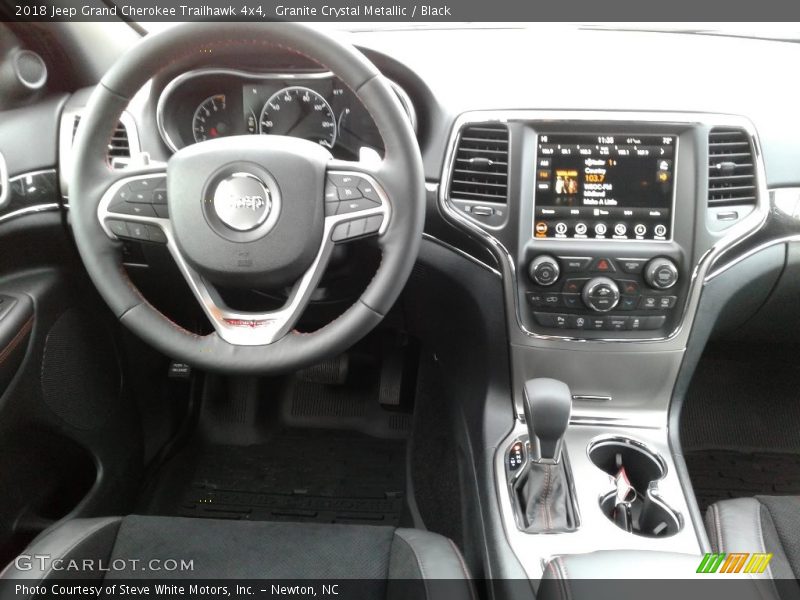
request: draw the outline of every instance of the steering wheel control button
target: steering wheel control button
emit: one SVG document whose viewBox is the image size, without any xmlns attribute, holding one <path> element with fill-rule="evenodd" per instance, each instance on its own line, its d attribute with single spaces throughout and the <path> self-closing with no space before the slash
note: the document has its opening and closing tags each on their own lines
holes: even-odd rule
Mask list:
<svg viewBox="0 0 800 600">
<path fill-rule="evenodd" d="M 153 191 L 153 196 L 152 196 L 154 204 L 158 204 L 167 205 L 167 194 L 166 189 L 158 189 Z"/>
<path fill-rule="evenodd" d="M 149 236 L 148 225 L 144 223 L 129 222 L 127 225 L 129 237 L 136 240 L 145 241 L 149 241 Z"/>
<path fill-rule="evenodd" d="M 560 268 L 558 262 L 551 256 L 545 255 L 541 255 L 534 258 L 529 265 L 528 272 L 531 279 L 540 286 L 549 286 L 553 284 L 558 280 L 560 273 Z"/>
<path fill-rule="evenodd" d="M 128 236 L 128 232 L 127 225 L 124 221 L 114 220 L 107 220 L 106 222 L 108 229 L 118 237 L 124 238 Z"/>
<path fill-rule="evenodd" d="M 264 182 L 254 175 L 244 172 L 238 172 L 230 175 L 218 183 L 213 198 L 213 209 L 217 216 L 223 224 L 232 229 L 241 232 L 250 231 L 257 228 L 265 222 L 272 211 L 272 194 Z"/>
<path fill-rule="evenodd" d="M 331 234 L 331 241 L 338 242 L 348 240 L 376 233 L 379 231 L 383 221 L 383 215 L 373 215 L 369 217 L 364 217 L 337 224 L 334 228 Z"/>
<path fill-rule="evenodd" d="M 341 201 L 336 214 L 339 215 L 362 211 L 379 207 L 380 203 L 364 198 L 355 199 L 346 201 Z"/>
<path fill-rule="evenodd" d="M 149 241 L 157 243 L 167 244 L 167 239 L 166 235 L 163 230 L 159 227 L 155 225 L 147 225 L 148 232 L 149 236 Z"/>
<path fill-rule="evenodd" d="M 585 286 L 582 295 L 584 303 L 593 310 L 599 312 L 607 312 L 613 309 L 619 303 L 620 293 L 617 284 L 611 279 L 604 277 L 599 277 L 589 281 Z"/>
<path fill-rule="evenodd" d="M 376 202 L 380 202 L 380 198 L 377 192 L 372 184 L 365 180 L 363 180 L 359 183 L 358 188 L 362 196 Z"/>
<path fill-rule="evenodd" d="M 345 186 L 337 187 L 338 196 L 339 200 L 344 201 L 356 199 L 361 198 L 361 194 L 357 187 L 352 185 L 350 186 Z"/>
<path fill-rule="evenodd" d="M 152 205 L 148 204 L 141 204 L 128 202 L 120 203 L 119 204 L 113 203 L 108 207 L 109 213 L 146 217 L 157 217 L 156 213 Z"/>
<path fill-rule="evenodd" d="M 679 275 L 677 267 L 670 259 L 664 258 L 656 258 L 649 262 L 644 270 L 644 277 L 646 282 L 652 287 L 656 289 L 669 289 L 677 283 Z"/>
<path fill-rule="evenodd" d="M 339 202 L 338 190 L 336 186 L 330 181 L 327 181 L 324 194 L 326 203 L 329 202 Z"/>
</svg>

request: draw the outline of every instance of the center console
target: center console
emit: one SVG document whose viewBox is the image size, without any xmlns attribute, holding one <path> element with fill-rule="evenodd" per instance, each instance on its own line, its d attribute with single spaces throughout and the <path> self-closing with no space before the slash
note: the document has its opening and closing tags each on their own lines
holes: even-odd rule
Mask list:
<svg viewBox="0 0 800 600">
<path fill-rule="evenodd" d="M 669 426 L 670 408 L 706 281 L 719 268 L 717 260 L 764 224 L 768 207 L 762 159 L 753 125 L 742 117 L 709 114 L 566 111 L 488 111 L 463 114 L 456 122 L 446 154 L 438 205 L 447 220 L 489 250 L 496 259 L 505 297 L 515 420 L 507 436 L 497 444 L 494 462 L 495 486 L 507 541 L 531 579 L 538 580 L 552 556 L 610 550 L 639 550 L 693 554 L 707 550 L 707 540 L 680 451 L 675 427 Z M 564 429 L 552 410 L 552 386 L 541 387 L 542 378 L 561 382 L 569 395 L 555 394 L 570 420 Z M 557 431 L 559 452 L 542 453 L 542 441 Z M 543 425 L 551 431 L 542 438 Z"/>
</svg>

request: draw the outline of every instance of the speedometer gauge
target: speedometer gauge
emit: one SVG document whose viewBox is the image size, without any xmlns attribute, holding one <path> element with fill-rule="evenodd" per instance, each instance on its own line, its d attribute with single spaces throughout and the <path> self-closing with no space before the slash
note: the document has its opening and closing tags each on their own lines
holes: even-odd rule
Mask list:
<svg viewBox="0 0 800 600">
<path fill-rule="evenodd" d="M 274 94 L 268 99 L 262 110 L 260 118 L 260 133 L 265 134 L 274 134 L 298 137 L 316 142 L 331 149 L 336 141 L 337 129 L 336 120 L 332 109 L 324 97 L 314 90 L 300 86 L 286 87 Z"/>
<path fill-rule="evenodd" d="M 223 94 L 217 94 L 206 99 L 196 108 L 193 118 L 192 125 L 195 142 L 199 142 L 232 134 L 232 122 L 227 110 L 226 96 Z"/>
</svg>

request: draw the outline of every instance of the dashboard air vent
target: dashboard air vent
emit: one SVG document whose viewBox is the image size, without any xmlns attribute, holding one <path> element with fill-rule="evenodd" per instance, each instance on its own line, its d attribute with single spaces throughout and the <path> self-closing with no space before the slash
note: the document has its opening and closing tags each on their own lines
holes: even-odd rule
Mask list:
<svg viewBox="0 0 800 600">
<path fill-rule="evenodd" d="M 454 200 L 485 202 L 506 203 L 508 194 L 508 172 L 509 136 L 507 126 L 498 124 L 469 125 L 462 129 L 455 154 L 455 158 L 450 185 L 450 198 Z"/>
<path fill-rule="evenodd" d="M 127 129 L 123 123 L 119 122 L 113 133 L 108 146 L 108 154 L 109 162 L 114 163 L 114 159 L 129 159 L 131 155 L 130 143 Z M 81 118 L 79 115 L 75 117 L 72 132 L 73 142 Z"/>
<path fill-rule="evenodd" d="M 709 136 L 709 188 L 708 205 L 712 207 L 746 205 L 755 205 L 757 198 L 754 152 L 747 132 L 739 128 L 724 128 L 720 127 L 711 129 Z"/>
</svg>

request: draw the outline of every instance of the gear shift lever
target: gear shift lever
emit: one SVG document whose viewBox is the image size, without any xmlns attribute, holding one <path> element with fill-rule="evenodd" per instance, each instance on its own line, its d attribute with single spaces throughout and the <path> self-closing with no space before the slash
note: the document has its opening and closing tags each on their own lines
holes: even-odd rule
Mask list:
<svg viewBox="0 0 800 600">
<path fill-rule="evenodd" d="M 531 461 L 542 464 L 558 464 L 561 458 L 563 438 L 568 426 L 572 407 L 572 397 L 569 387 L 563 382 L 548 378 L 537 378 L 526 381 L 524 389 L 524 410 L 526 423 L 529 432 L 531 453 Z"/>
</svg>

